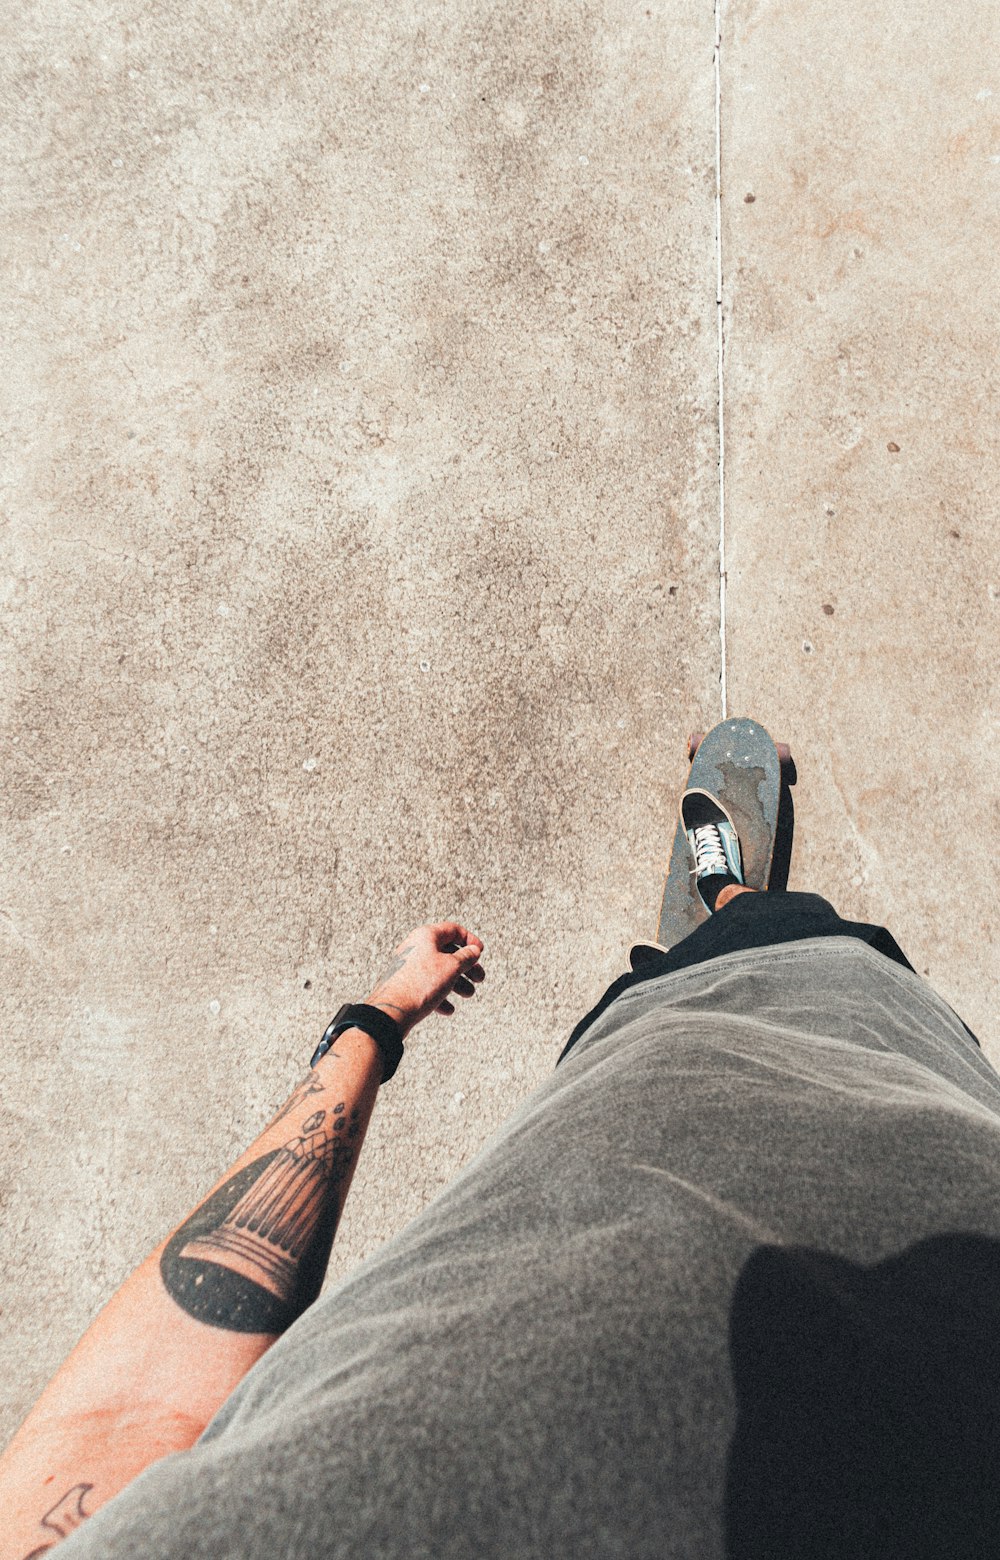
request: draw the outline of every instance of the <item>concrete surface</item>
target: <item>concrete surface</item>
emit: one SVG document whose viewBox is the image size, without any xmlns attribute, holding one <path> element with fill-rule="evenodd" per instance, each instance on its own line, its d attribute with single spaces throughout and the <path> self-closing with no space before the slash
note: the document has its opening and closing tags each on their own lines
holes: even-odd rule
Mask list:
<svg viewBox="0 0 1000 1560">
<path fill-rule="evenodd" d="M 688 731 L 721 715 L 715 20 L 704 3 L 484 5 L 191 7 L 57 3 L 15 6 L 2 25 L 3 306 L 3 864 L 2 1437 L 4 1442 L 108 1295 L 254 1136 L 296 1082 L 335 1007 L 364 995 L 412 926 L 456 914 L 485 938 L 487 983 L 453 1018 L 425 1022 L 377 1107 L 329 1267 L 333 1282 L 412 1218 L 551 1069 L 574 1023 L 624 967 L 628 943 L 654 934 Z M 791 885 L 825 892 L 844 913 L 884 920 L 1000 1061 L 986 886 L 996 850 L 996 475 L 998 20 L 985 3 L 879 13 L 750 0 L 724 8 L 721 59 L 727 703 L 792 741 L 799 767 Z"/>
<path fill-rule="evenodd" d="M 993 868 L 1000 855 L 999 651 L 1000 318 L 996 305 L 1000 243 L 1000 12 L 989 0 L 842 10 L 806 0 L 784 6 L 733 0 L 724 15 L 723 207 L 728 689 L 731 708 L 753 712 L 793 749 L 801 778 L 796 790 L 796 840 L 789 886 L 823 893 L 846 916 L 887 925 L 917 968 L 978 1034 L 994 1065 L 1000 1064 Z"/>
</svg>

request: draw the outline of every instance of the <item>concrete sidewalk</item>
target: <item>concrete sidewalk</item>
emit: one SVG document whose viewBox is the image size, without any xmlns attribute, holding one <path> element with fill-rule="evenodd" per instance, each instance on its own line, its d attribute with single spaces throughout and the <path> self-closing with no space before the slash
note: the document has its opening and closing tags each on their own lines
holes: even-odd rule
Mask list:
<svg viewBox="0 0 1000 1560">
<path fill-rule="evenodd" d="M 329 1269 L 334 1281 L 413 1217 L 552 1067 L 573 1026 L 624 967 L 630 942 L 653 937 L 690 729 L 751 713 L 792 746 L 799 770 L 791 886 L 823 893 L 847 917 L 883 922 L 1000 1065 L 987 885 L 997 853 L 997 567 L 1000 14 L 983 0 L 882 10 L 740 0 L 715 19 L 704 3 L 494 6 L 192 8 L 60 3 L 8 11 L 2 36 L 4 523 L 3 1153 L 3 1441 L 111 1292 L 256 1134 L 297 1081 L 332 1012 L 367 993 L 413 926 L 455 915 L 485 938 L 486 985 L 452 1018 L 425 1022 L 376 1110 Z"/>
</svg>

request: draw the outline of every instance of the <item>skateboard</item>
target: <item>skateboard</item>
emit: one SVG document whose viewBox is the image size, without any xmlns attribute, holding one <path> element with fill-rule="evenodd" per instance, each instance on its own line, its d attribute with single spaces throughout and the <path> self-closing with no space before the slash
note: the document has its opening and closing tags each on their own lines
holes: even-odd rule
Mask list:
<svg viewBox="0 0 1000 1560">
<path fill-rule="evenodd" d="M 684 788 L 701 787 L 718 797 L 727 807 L 739 835 L 745 884 L 750 888 L 765 890 L 770 882 L 781 801 L 783 768 L 791 769 L 791 754 L 786 744 L 776 745 L 764 728 L 752 719 L 726 719 L 707 734 L 695 733 L 689 738 L 688 755 L 691 766 Z M 656 943 L 662 949 L 670 949 L 710 916 L 696 889 L 687 839 L 679 814 L 661 906 Z"/>
</svg>

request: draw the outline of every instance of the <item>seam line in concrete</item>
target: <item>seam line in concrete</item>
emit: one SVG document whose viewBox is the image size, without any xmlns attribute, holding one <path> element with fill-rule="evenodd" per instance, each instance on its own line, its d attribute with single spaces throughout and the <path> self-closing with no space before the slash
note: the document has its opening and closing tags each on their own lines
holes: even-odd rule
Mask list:
<svg viewBox="0 0 1000 1560">
<path fill-rule="evenodd" d="M 724 453 L 723 314 L 721 188 L 721 16 L 722 0 L 715 0 L 715 139 L 716 161 L 716 224 L 718 371 L 719 468 L 719 591 L 720 687 L 722 719 L 727 719 L 727 693 L 726 588 L 727 583 L 724 472 Z"/>
</svg>

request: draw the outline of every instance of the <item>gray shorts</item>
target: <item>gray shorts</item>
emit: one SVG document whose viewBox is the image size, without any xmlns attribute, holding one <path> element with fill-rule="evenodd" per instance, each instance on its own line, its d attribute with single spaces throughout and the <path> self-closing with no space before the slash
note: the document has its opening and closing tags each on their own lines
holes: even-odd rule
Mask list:
<svg viewBox="0 0 1000 1560">
<path fill-rule="evenodd" d="M 591 1023 L 623 991 L 644 980 L 684 969 L 731 953 L 819 937 L 855 937 L 909 970 L 913 968 L 891 934 L 884 927 L 841 919 L 829 902 L 817 895 L 798 892 L 740 894 L 670 950 L 663 953 L 652 947 L 643 949 L 640 963 L 613 983 L 598 1002 L 576 1026 L 557 1061 L 557 1067 Z"/>
</svg>

